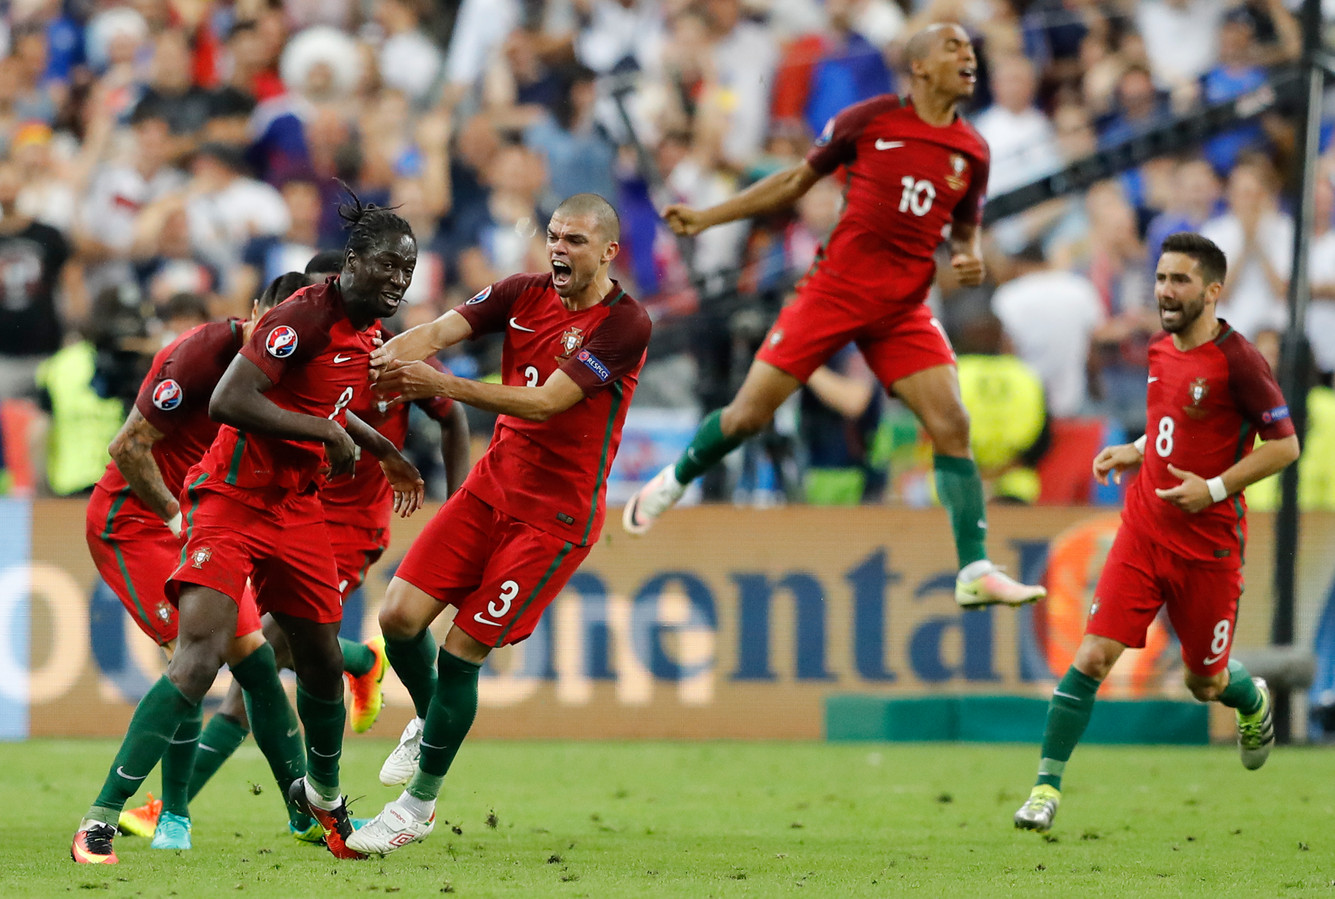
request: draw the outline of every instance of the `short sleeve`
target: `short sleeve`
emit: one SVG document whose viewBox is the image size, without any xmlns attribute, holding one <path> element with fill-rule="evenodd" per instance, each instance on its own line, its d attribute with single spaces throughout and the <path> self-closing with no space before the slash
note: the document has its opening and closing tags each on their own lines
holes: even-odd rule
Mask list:
<svg viewBox="0 0 1335 899">
<path fill-rule="evenodd" d="M 621 301 L 615 305 L 581 350 L 561 364 L 561 368 L 581 389 L 588 396 L 616 382 L 639 365 L 647 348 L 651 330 L 650 318 L 644 308 L 637 303 Z"/>
<path fill-rule="evenodd" d="M 536 276 L 520 274 L 508 277 L 488 286 L 454 310 L 466 319 L 472 328 L 472 338 L 504 330 L 514 303 L 525 290 L 534 284 Z"/>
<path fill-rule="evenodd" d="M 236 330 L 239 326 L 233 322 L 219 322 L 199 326 L 173 345 L 163 349 L 154 359 L 148 376 L 144 381 L 134 403 L 142 416 L 163 435 L 171 434 L 181 423 L 189 421 L 195 411 L 206 409 L 224 365 L 222 359 L 230 360 L 239 339 Z"/>
<path fill-rule="evenodd" d="M 1235 403 L 1246 420 L 1256 429 L 1262 440 L 1268 441 L 1287 437 L 1296 433 L 1286 401 L 1263 356 L 1249 343 L 1235 333 L 1222 344 L 1228 358 L 1230 390 Z"/>
<path fill-rule="evenodd" d="M 805 156 L 808 165 L 821 175 L 829 174 L 839 167 L 851 163 L 856 155 L 856 144 L 867 124 L 878 115 L 899 102 L 897 97 L 888 95 L 857 103 L 845 109 L 829 120 Z"/>
<path fill-rule="evenodd" d="M 323 284 L 299 291 L 295 297 L 272 308 L 261 318 L 240 354 L 255 364 L 275 384 L 281 381 L 289 366 L 307 362 L 327 346 L 330 340 L 330 333 L 319 306 L 307 301 L 315 289 L 326 289 Z"/>
</svg>

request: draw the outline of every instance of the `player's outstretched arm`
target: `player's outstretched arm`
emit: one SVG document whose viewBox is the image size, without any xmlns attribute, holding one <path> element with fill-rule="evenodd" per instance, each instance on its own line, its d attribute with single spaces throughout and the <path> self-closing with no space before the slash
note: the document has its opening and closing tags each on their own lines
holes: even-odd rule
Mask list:
<svg viewBox="0 0 1335 899">
<path fill-rule="evenodd" d="M 248 358 L 238 354 L 227 368 L 214 391 L 209 404 L 209 415 L 214 420 L 248 432 L 287 440 L 324 443 L 333 475 L 348 473 L 354 468 L 356 446 L 345 430 L 332 420 L 284 409 L 267 398 L 264 393 L 273 386 L 268 376 Z"/>
<path fill-rule="evenodd" d="M 1093 463 L 1093 475 L 1101 485 L 1108 486 L 1110 474 L 1114 483 L 1120 484 L 1122 472 L 1140 465 L 1143 460 L 1141 448 L 1136 443 L 1106 446 L 1096 457 Z"/>
<path fill-rule="evenodd" d="M 568 409 L 584 398 L 583 390 L 564 372 L 558 369 L 541 385 L 533 387 L 496 384 L 460 378 L 448 372 L 441 372 L 421 362 L 405 364 L 394 364 L 387 368 L 375 385 L 377 392 L 395 402 L 405 402 L 430 396 L 446 396 L 479 409 L 538 422 L 544 421 Z"/>
<path fill-rule="evenodd" d="M 433 321 L 410 329 L 396 336 L 372 352 L 370 362 L 374 376 L 392 362 L 412 362 L 422 360 L 445 348 L 464 340 L 472 333 L 472 325 L 454 310 L 450 310 Z"/>
<path fill-rule="evenodd" d="M 720 204 L 701 210 L 678 204 L 667 206 L 663 212 L 663 218 L 675 234 L 691 237 L 712 226 L 785 209 L 794 203 L 822 178 L 805 160 L 791 167 L 771 174 Z"/>
<path fill-rule="evenodd" d="M 152 452 L 153 445 L 165 435 L 144 418 L 137 408 L 132 408 L 128 418 L 108 448 L 110 456 L 134 493 L 155 513 L 164 521 L 177 537 L 181 532 L 181 515 L 178 501 L 166 484 Z"/>
</svg>

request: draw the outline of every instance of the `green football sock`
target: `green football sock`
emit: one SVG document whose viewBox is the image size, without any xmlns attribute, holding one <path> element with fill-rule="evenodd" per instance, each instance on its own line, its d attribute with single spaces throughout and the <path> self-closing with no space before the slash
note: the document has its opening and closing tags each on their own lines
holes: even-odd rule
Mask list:
<svg viewBox="0 0 1335 899">
<path fill-rule="evenodd" d="M 1246 668 L 1241 662 L 1231 659 L 1228 664 L 1228 669 L 1230 678 L 1228 686 L 1220 693 L 1218 700 L 1221 704 L 1234 709 L 1246 716 L 1254 715 L 1260 711 L 1263 705 L 1263 698 Z"/>
<path fill-rule="evenodd" d="M 306 759 L 297 721 L 278 674 L 272 647 L 266 643 L 231 668 L 233 676 L 242 689 L 251 728 L 256 742 L 269 765 L 290 818 L 301 815 L 286 800 L 286 791 L 291 782 L 306 773 Z"/>
<path fill-rule="evenodd" d="M 339 796 L 339 766 L 346 715 L 342 695 L 335 699 L 324 699 L 311 695 L 298 680 L 297 693 L 297 710 L 305 731 L 308 762 L 307 782 L 323 800 L 336 801 Z"/>
<path fill-rule="evenodd" d="M 115 825 L 125 803 L 137 790 L 165 752 L 181 723 L 199 705 L 183 695 L 164 673 L 154 684 L 136 707 L 120 749 L 113 761 L 104 785 L 87 817 L 93 820 Z"/>
<path fill-rule="evenodd" d="M 218 713 L 211 718 L 200 736 L 189 787 L 188 797 L 191 801 L 216 772 L 237 749 L 249 733 L 249 729 L 229 715 Z"/>
<path fill-rule="evenodd" d="M 425 629 L 415 637 L 405 640 L 386 639 L 385 647 L 387 658 L 396 675 L 407 689 L 412 699 L 417 717 L 424 719 L 436 690 L 437 675 L 435 666 L 437 651 L 434 639 L 430 631 Z"/>
<path fill-rule="evenodd" d="M 439 654 L 439 673 L 436 692 L 425 720 L 421 741 L 421 754 L 418 769 L 406 790 L 409 794 L 422 801 L 432 801 L 438 796 L 443 780 L 475 718 L 478 704 L 478 680 L 481 666 L 454 656 L 442 649 Z"/>
<path fill-rule="evenodd" d="M 745 437 L 730 437 L 723 434 L 721 427 L 721 418 L 722 410 L 715 410 L 702 421 L 690 443 L 676 463 L 675 474 L 677 481 L 682 484 L 687 484 L 710 469 L 745 441 Z"/>
<path fill-rule="evenodd" d="M 984 489 L 977 467 L 972 459 L 950 456 L 934 455 L 935 481 L 938 497 L 949 514 L 960 568 L 986 558 L 986 515 Z"/>
<path fill-rule="evenodd" d="M 344 670 L 355 677 L 359 677 L 371 671 L 375 663 L 375 655 L 371 649 L 363 643 L 351 641 L 340 637 L 339 642 L 343 654 L 344 664 Z"/>
<path fill-rule="evenodd" d="M 1089 723 L 1100 682 L 1071 666 L 1056 688 L 1048 709 L 1041 751 L 1041 758 L 1036 785 L 1048 785 L 1060 790 L 1065 766 Z"/>
<path fill-rule="evenodd" d="M 195 706 L 177 728 L 161 760 L 162 793 L 163 810 L 184 817 L 188 817 L 189 792 L 196 755 L 196 748 L 200 738 L 203 713 L 201 706 Z"/>
</svg>

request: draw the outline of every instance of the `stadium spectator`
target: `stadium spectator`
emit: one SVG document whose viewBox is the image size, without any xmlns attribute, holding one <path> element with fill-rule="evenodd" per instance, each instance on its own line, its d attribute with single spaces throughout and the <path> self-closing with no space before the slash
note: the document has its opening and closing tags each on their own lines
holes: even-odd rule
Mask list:
<svg viewBox="0 0 1335 899">
<path fill-rule="evenodd" d="M 1201 158 L 1189 157 L 1176 162 L 1172 174 L 1168 205 L 1149 222 L 1146 230 L 1147 270 L 1152 270 L 1156 266 L 1163 239 L 1170 234 L 1185 231 L 1197 231 L 1220 211 L 1221 189 L 1220 182 L 1209 162 Z"/>
<path fill-rule="evenodd" d="M 788 43 L 778 64 L 774 85 L 771 113 L 775 121 L 803 121 L 812 134 L 819 133 L 829 119 L 845 107 L 880 94 L 893 92 L 894 80 L 880 49 L 857 30 L 859 6 L 854 0 L 827 0 L 824 7 L 828 25 L 821 30 L 803 35 Z"/>
<path fill-rule="evenodd" d="M 769 96 L 778 59 L 778 46 L 772 34 L 760 25 L 744 18 L 741 0 L 704 0 L 710 46 L 709 55 L 714 81 L 709 101 L 718 117 L 716 139 L 720 158 L 733 167 L 740 168 L 761 149 L 768 131 Z"/>
<path fill-rule="evenodd" d="M 1196 81 L 1210 70 L 1218 57 L 1220 38 L 1220 23 L 1227 9 L 1226 5 L 1218 0 L 1141 0 L 1134 6 L 1135 26 L 1144 42 L 1150 70 L 1157 84 L 1166 90 L 1194 89 Z"/>
<path fill-rule="evenodd" d="M 1265 330 L 1284 331 L 1287 322 L 1286 279 L 1290 267 L 1293 244 L 1293 221 L 1279 206 L 1279 178 L 1267 159 L 1247 155 L 1229 175 L 1226 191 L 1227 212 L 1204 224 L 1200 233 L 1217 244 L 1229 260 L 1228 273 L 1218 301 L 1218 313 L 1245 337 Z"/>
<path fill-rule="evenodd" d="M 817 505 L 851 505 L 880 502 L 885 490 L 888 475 L 884 464 L 876 464 L 873 452 L 886 396 L 860 353 L 850 344 L 835 354 L 828 363 L 814 371 L 799 393 L 797 437 L 802 455 L 802 485 L 805 502 Z"/>
<path fill-rule="evenodd" d="M 191 81 L 190 51 L 185 34 L 172 29 L 159 35 L 155 40 L 149 79 L 134 109 L 139 116 L 150 114 L 163 119 L 168 123 L 171 135 L 169 158 L 175 163 L 183 163 L 196 148 L 199 134 L 212 113 L 210 92 Z"/>
<path fill-rule="evenodd" d="M 1204 103 L 1218 103 L 1256 90 L 1268 81 L 1267 71 L 1259 62 L 1260 54 L 1255 41 L 1255 20 L 1248 6 L 1238 6 L 1227 12 L 1220 26 L 1217 62 L 1201 75 L 1200 98 Z M 1267 149 L 1266 128 L 1259 119 L 1229 129 L 1206 140 L 1202 153 L 1222 176 L 1234 168 L 1239 156 L 1247 151 L 1262 151 Z"/>
<path fill-rule="evenodd" d="M 1095 286 L 1082 274 L 1052 268 L 1045 257 L 1041 245 L 1031 243 L 1014 258 L 1013 277 L 998 287 L 991 299 L 992 311 L 1001 322 L 1007 339 L 1014 351 L 1041 379 L 1049 412 L 1055 418 L 1074 417 L 1088 412 L 1089 396 L 1088 386 L 1092 337 L 1107 320 L 1107 311 Z"/>
<path fill-rule="evenodd" d="M 607 197 L 616 197 L 614 173 L 616 148 L 594 117 L 597 90 L 593 71 L 586 68 L 572 68 L 565 73 L 565 83 L 552 110 L 534 106 L 529 122 L 522 132 L 525 145 L 545 160 L 548 176 L 547 195 L 557 197 L 571 196 L 577 193 L 593 193 Z"/>
<path fill-rule="evenodd" d="M 1335 372 L 1335 220 L 1335 186 L 1328 177 L 1320 177 L 1314 187 L 1314 226 L 1309 251 L 1310 264 L 1309 279 L 1311 293 L 1306 324 L 1306 333 L 1310 342 L 1313 361 L 1318 371 L 1328 380 Z"/>
<path fill-rule="evenodd" d="M 34 388 L 34 377 L 44 358 L 60 349 L 67 323 L 61 308 L 62 281 L 70 249 L 65 237 L 57 230 L 19 212 L 18 201 L 22 187 L 21 174 L 17 165 L 11 160 L 0 158 L 0 399 L 31 394 Z"/>
<path fill-rule="evenodd" d="M 427 7 L 421 0 L 376 0 L 373 9 L 374 20 L 383 29 L 385 36 L 378 53 L 379 74 L 386 87 L 404 92 L 414 104 L 425 106 L 432 100 L 444 61 L 443 54 L 432 38 L 422 28 L 422 17 Z"/>
<path fill-rule="evenodd" d="M 290 224 L 284 235 L 263 234 L 250 238 L 241 249 L 241 263 L 230 289 L 231 309 L 241 311 L 258 295 L 262 285 L 268 284 L 284 272 L 300 270 L 317 250 L 320 220 L 322 215 L 320 191 L 314 182 L 294 179 L 285 183 L 280 190 Z"/>
</svg>

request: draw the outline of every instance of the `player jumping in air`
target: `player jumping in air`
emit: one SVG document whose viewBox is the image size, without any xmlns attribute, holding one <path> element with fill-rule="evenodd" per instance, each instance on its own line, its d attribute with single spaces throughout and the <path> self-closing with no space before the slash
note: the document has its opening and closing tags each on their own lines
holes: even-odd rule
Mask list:
<svg viewBox="0 0 1335 899">
<path fill-rule="evenodd" d="M 546 234 L 551 273 L 515 275 L 498 282 L 435 321 L 398 335 L 373 355 L 373 364 L 384 368 L 376 383 L 379 393 L 410 399 L 441 394 L 499 415 L 492 442 L 464 483 L 415 541 L 390 585 L 379 619 L 391 664 L 413 698 L 417 715 L 380 771 L 383 784 L 407 784 L 405 792 L 347 841 L 350 849 L 383 854 L 430 834 L 441 784 L 473 721 L 477 710 L 479 669 L 492 648 L 524 640 L 589 552 L 603 527 L 606 479 L 645 355 L 651 327 L 647 312 L 609 277 L 609 265 L 618 252 L 619 224 L 612 206 L 594 194 L 579 194 L 564 200 L 552 215 Z M 473 335 L 504 333 L 501 385 L 460 379 L 413 362 Z M 458 609 L 439 653 L 427 627 L 450 604 Z"/>
<path fill-rule="evenodd" d="M 1055 689 L 1046 719 L 1037 784 L 1013 819 L 1018 828 L 1049 831 L 1059 804 L 1064 769 L 1089 720 L 1098 688 L 1126 647 L 1144 647 L 1148 628 L 1163 606 L 1181 643 L 1186 684 L 1198 701 L 1216 701 L 1236 710 L 1241 763 L 1251 771 L 1264 765 L 1274 740 L 1268 687 L 1229 656 L 1243 582 L 1241 571 L 1246 534 L 1244 488 L 1297 460 L 1300 447 L 1283 397 L 1261 354 L 1214 312 L 1225 277 L 1226 259 L 1216 244 L 1194 233 L 1177 233 L 1164 240 L 1156 271 L 1156 298 L 1165 335 L 1149 347 L 1148 434 L 1135 443 L 1105 447 L 1094 460 L 1093 472 L 1100 484 L 1140 465 L 1127 490 L 1122 522 L 1098 582 L 1084 637 L 1072 664 Z M 1263 442 L 1253 450 L 1258 433 Z"/>
<path fill-rule="evenodd" d="M 378 458 L 395 493 L 395 510 L 410 515 L 423 501 L 419 474 L 386 439 L 345 411 L 368 386 L 368 362 L 378 317 L 394 314 L 411 279 L 418 249 L 408 222 L 391 212 L 355 201 L 339 210 L 351 226 L 340 276 L 303 290 L 265 314 L 214 390 L 209 415 L 224 424 L 207 453 L 188 473 L 182 502 L 187 542 L 166 590 L 180 611 L 178 645 L 166 672 L 140 701 L 102 790 L 75 834 L 71 852 L 77 862 L 116 863 L 112 840 L 119 811 L 162 755 L 182 721 L 192 716 L 223 663 L 237 661 L 230 646 L 247 577 L 253 579 L 260 608 L 273 614 L 287 634 L 297 674 L 297 711 L 304 727 L 308 774 L 292 783 L 288 796 L 321 823 L 330 852 L 341 858 L 361 858 L 343 843 L 352 830 L 337 780 L 344 722 L 342 659 L 337 636 L 341 607 L 334 564 L 318 492 L 326 470 L 334 477 L 352 471 L 357 444 Z"/>
<path fill-rule="evenodd" d="M 955 598 L 963 606 L 1020 605 L 1043 597 L 1045 589 L 1016 583 L 987 560 L 985 499 L 982 482 L 970 452 L 968 416 L 961 400 L 954 354 L 944 333 L 924 303 L 935 273 L 933 255 L 948 229 L 952 268 L 962 285 L 977 285 L 983 280 L 979 225 L 990 160 L 987 143 L 957 112 L 958 103 L 974 95 L 977 60 L 966 32 L 956 24 L 933 25 L 910 38 L 905 51 L 911 78 L 908 96 L 885 95 L 848 107 L 828 123 L 803 162 L 765 178 L 729 200 L 702 211 L 674 204 L 663 215 L 676 234 L 694 235 L 710 227 L 787 208 L 840 165 L 847 168 L 846 208 L 825 246 L 763 342 L 741 388 L 729 405 L 705 418 L 684 454 L 643 486 L 624 507 L 623 525 L 630 534 L 642 534 L 682 496 L 688 484 L 769 423 L 778 407 L 841 347 L 855 341 L 880 383 L 912 410 L 933 442 L 937 493 L 950 516 L 959 566 Z"/>
</svg>

